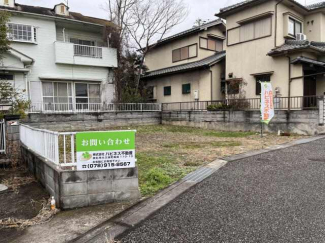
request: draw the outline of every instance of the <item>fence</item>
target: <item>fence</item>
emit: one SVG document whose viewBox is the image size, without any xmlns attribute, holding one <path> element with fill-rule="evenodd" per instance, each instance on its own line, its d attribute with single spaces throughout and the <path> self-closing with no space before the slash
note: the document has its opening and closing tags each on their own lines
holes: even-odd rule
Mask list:
<svg viewBox="0 0 325 243">
<path fill-rule="evenodd" d="M 23 144 L 37 154 L 43 157 L 47 160 L 61 166 L 76 166 L 75 137 L 76 132 L 55 132 L 43 129 L 39 129 L 26 125 L 20 125 L 20 140 L 22 144 Z"/>
<path fill-rule="evenodd" d="M 30 113 L 66 113 L 73 112 L 77 113 L 98 112 L 131 112 L 129 111 L 138 112 L 161 111 L 161 104 L 153 103 L 110 103 L 106 104 L 98 103 L 82 103 L 78 104 L 66 103 L 31 103 L 29 110 Z"/>
<path fill-rule="evenodd" d="M 226 100 L 206 101 L 181 102 L 167 103 L 162 103 L 162 111 L 195 111 L 218 110 L 231 110 L 229 109 L 238 110 L 259 110 L 261 101 L 260 98 L 251 98 L 249 99 L 230 99 Z M 325 98 L 322 96 L 296 96 L 294 97 L 274 97 L 274 106 L 275 110 L 289 110 L 289 106 L 291 110 L 318 109 L 319 105 L 319 101 Z"/>
<path fill-rule="evenodd" d="M 102 48 L 100 47 L 84 45 L 79 45 L 75 44 L 74 47 L 74 55 L 79 56 L 89 57 L 96 58 L 102 58 Z"/>
</svg>

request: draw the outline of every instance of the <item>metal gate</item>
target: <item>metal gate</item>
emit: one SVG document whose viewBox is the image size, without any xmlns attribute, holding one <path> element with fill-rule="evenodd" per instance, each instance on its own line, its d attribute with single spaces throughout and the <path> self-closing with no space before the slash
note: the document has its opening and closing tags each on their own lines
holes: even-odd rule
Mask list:
<svg viewBox="0 0 325 243">
<path fill-rule="evenodd" d="M 6 152 L 6 137 L 5 124 L 5 120 L 0 120 L 0 154 L 5 154 Z"/>
</svg>

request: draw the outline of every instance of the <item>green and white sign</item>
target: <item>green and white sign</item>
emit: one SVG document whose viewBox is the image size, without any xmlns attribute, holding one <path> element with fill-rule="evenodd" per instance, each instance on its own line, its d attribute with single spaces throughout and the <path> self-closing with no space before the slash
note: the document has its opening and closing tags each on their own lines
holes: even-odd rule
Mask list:
<svg viewBox="0 0 325 243">
<path fill-rule="evenodd" d="M 76 134 L 77 165 L 77 170 L 101 170 L 110 169 L 131 168 L 135 167 L 135 131 L 131 131 L 120 131 L 98 132 L 84 132 Z"/>
</svg>

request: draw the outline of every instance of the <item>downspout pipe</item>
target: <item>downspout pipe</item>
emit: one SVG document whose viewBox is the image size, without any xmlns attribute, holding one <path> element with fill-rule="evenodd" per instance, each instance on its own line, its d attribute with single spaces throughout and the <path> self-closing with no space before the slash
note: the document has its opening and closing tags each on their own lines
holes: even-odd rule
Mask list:
<svg viewBox="0 0 325 243">
<path fill-rule="evenodd" d="M 211 67 L 209 70 L 210 74 L 210 78 L 211 92 L 211 101 L 213 101 L 213 73 L 211 69 Z"/>
<path fill-rule="evenodd" d="M 277 47 L 277 24 L 278 20 L 277 22 L 278 18 L 278 5 L 284 1 L 285 0 L 280 0 L 277 4 L 276 2 L 275 9 L 275 34 L 274 43 L 274 47 Z"/>
<path fill-rule="evenodd" d="M 291 75 L 291 58 L 290 56 L 286 56 L 288 59 L 288 77 L 289 75 L 288 84 L 288 113 L 290 113 L 291 107 L 291 84 L 292 80 Z"/>
</svg>

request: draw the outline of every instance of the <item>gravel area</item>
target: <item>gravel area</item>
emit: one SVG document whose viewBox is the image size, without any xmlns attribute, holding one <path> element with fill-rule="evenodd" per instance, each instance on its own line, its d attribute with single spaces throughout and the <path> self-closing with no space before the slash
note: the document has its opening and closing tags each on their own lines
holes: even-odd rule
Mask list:
<svg viewBox="0 0 325 243">
<path fill-rule="evenodd" d="M 122 243 L 133 242 L 169 242 L 286 242 L 325 242 L 325 176 L 325 139 L 309 143 L 267 153 L 229 163 L 206 180 L 200 183 L 154 214 L 138 226 L 121 237 Z"/>
</svg>

